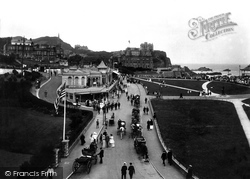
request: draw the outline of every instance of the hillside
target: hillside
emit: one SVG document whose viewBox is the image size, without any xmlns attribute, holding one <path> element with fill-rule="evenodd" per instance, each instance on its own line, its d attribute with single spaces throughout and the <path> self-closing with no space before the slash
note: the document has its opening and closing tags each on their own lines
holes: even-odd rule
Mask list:
<svg viewBox="0 0 250 179">
<path fill-rule="evenodd" d="M 61 43 L 62 48 L 65 50 L 67 50 L 72 51 L 73 49 L 73 47 L 69 44 L 65 42 L 57 37 L 51 37 L 45 36 L 47 37 L 42 37 L 34 39 L 33 40 L 34 43 L 37 44 L 46 44 L 53 45 L 57 45 Z"/>
<path fill-rule="evenodd" d="M 157 50 L 154 50 L 153 55 L 155 59 L 154 60 L 154 66 L 159 67 L 167 67 L 171 66 L 171 61 L 169 57 L 168 58 L 166 52 Z"/>
</svg>

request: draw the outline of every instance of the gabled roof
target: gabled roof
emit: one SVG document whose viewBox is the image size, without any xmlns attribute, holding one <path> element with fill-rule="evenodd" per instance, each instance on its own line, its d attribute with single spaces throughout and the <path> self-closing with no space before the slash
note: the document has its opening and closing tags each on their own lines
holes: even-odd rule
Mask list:
<svg viewBox="0 0 250 179">
<path fill-rule="evenodd" d="M 101 63 L 97 66 L 98 70 L 100 68 L 107 68 L 107 67 L 103 61 L 101 61 Z"/>
<path fill-rule="evenodd" d="M 248 66 L 240 70 L 246 71 L 250 71 L 250 65 L 248 65 Z"/>
</svg>

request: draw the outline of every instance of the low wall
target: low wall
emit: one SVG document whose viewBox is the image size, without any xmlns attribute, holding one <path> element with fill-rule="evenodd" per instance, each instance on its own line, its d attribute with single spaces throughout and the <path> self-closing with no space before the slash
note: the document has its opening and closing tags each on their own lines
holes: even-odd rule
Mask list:
<svg viewBox="0 0 250 179">
<path fill-rule="evenodd" d="M 158 137 L 159 140 L 164 150 L 167 152 L 170 150 L 165 144 L 162 138 L 160 130 L 158 125 L 157 120 L 154 119 L 154 121 L 153 119 L 154 123 Z M 188 169 L 177 160 L 173 154 L 173 162 L 176 167 L 181 170 L 181 171 L 185 176 L 187 173 Z M 149 102 L 149 107 L 152 115 L 153 113 L 154 115 L 154 110 L 151 103 L 151 99 L 149 97 L 148 104 Z M 199 179 L 198 177 L 194 176 L 191 178 L 195 179 Z"/>
</svg>

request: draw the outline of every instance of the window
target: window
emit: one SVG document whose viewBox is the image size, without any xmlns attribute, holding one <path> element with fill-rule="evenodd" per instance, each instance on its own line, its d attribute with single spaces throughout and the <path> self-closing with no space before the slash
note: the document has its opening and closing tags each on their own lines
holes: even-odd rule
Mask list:
<svg viewBox="0 0 250 179">
<path fill-rule="evenodd" d="M 75 84 L 74 85 L 78 86 L 79 84 L 79 78 L 77 77 L 75 77 Z"/>
<path fill-rule="evenodd" d="M 73 85 L 72 82 L 73 84 L 72 77 L 68 77 L 68 83 L 69 85 Z"/>
</svg>

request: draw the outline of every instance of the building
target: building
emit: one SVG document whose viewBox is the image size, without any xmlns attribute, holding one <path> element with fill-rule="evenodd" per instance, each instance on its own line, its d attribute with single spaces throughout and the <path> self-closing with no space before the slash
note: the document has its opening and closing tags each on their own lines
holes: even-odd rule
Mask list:
<svg viewBox="0 0 250 179">
<path fill-rule="evenodd" d="M 250 76 L 250 65 L 248 65 L 248 66 L 242 69 L 240 69 L 241 71 L 242 76 Z"/>
<path fill-rule="evenodd" d="M 19 36 L 17 37 L 13 37 L 11 40 L 11 44 L 7 45 L 6 50 L 6 54 L 15 54 L 17 58 L 32 58 L 33 56 L 33 43 L 31 39 L 27 39 Z"/>
<path fill-rule="evenodd" d="M 11 39 L 11 43 L 6 46 L 6 50 L 5 54 L 7 55 L 14 54 L 16 55 L 16 58 L 27 58 L 42 62 L 42 61 L 46 60 L 49 61 L 53 61 L 64 56 L 64 50 L 62 49 L 60 44 L 53 46 L 46 44 L 34 44 L 32 40 L 33 39 L 27 39 L 23 37 L 17 36 L 19 37 L 14 37 Z"/>
<path fill-rule="evenodd" d="M 141 43 L 140 48 L 130 48 L 128 47 L 125 51 L 120 53 L 120 61 L 122 65 L 122 66 L 129 67 L 140 68 L 153 69 L 153 44 L 151 44 L 146 42 L 142 44 Z"/>
<path fill-rule="evenodd" d="M 114 79 L 118 79 L 117 71 L 113 73 L 113 70 L 106 66 L 103 61 L 96 67 L 88 68 L 84 68 L 80 69 L 75 67 L 69 69 L 69 71 L 63 73 L 62 76 L 62 83 L 66 82 L 66 91 L 68 96 L 67 99 L 73 103 L 78 102 L 83 103 L 87 100 L 99 99 L 103 97 L 108 95 L 114 88 L 116 84 Z"/>
</svg>

